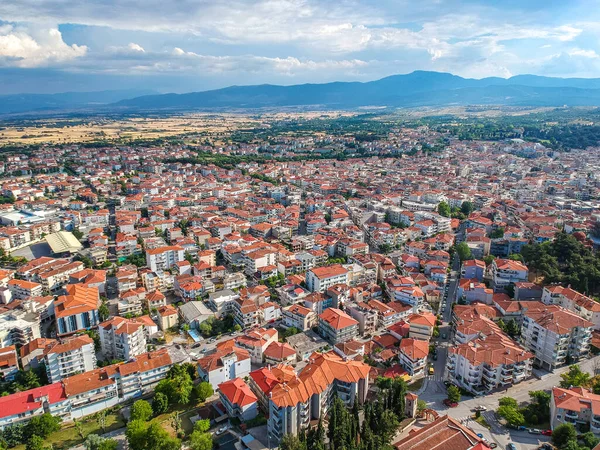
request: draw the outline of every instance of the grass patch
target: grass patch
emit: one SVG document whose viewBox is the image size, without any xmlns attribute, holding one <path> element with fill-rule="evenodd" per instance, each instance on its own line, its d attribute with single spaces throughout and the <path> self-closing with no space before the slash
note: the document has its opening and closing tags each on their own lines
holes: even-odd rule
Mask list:
<svg viewBox="0 0 600 450">
<path fill-rule="evenodd" d="M 491 427 L 490 425 L 483 416 L 479 415 L 481 416 L 475 418 L 474 420 L 481 425 L 489 429 L 491 429 Z"/>
<path fill-rule="evenodd" d="M 419 390 L 422 386 L 424 381 L 424 378 L 421 378 L 409 384 L 408 385 L 407 387 L 409 391 L 415 391 Z"/>
<path fill-rule="evenodd" d="M 52 434 L 45 440 L 45 444 L 52 444 L 53 449 L 58 450 L 68 449 L 82 443 L 83 441 L 77 431 L 73 423 L 63 424 L 62 429 Z M 104 432 L 100 427 L 96 419 L 92 416 L 81 421 L 82 426 L 85 436 L 92 434 L 103 434 Z M 125 423 L 121 418 L 119 413 L 108 413 L 106 419 L 106 432 L 108 432 L 124 427 Z M 13 448 L 16 450 L 25 450 L 25 445 L 23 444 Z"/>
</svg>

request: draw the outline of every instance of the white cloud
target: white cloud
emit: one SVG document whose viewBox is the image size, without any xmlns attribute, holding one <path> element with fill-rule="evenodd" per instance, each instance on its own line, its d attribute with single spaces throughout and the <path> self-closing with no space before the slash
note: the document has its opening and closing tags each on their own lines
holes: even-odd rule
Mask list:
<svg viewBox="0 0 600 450">
<path fill-rule="evenodd" d="M 592 59 L 599 58 L 600 56 L 596 51 L 592 50 L 588 50 L 577 48 L 572 48 L 568 53 L 568 55 L 573 56 L 579 56 Z"/>
<path fill-rule="evenodd" d="M 9 25 L 0 26 L 0 64 L 26 68 L 45 66 L 72 60 L 84 56 L 87 51 L 87 46 L 69 45 L 64 42 L 60 31 L 56 28 L 31 29 L 24 27 L 16 27 Z"/>
</svg>

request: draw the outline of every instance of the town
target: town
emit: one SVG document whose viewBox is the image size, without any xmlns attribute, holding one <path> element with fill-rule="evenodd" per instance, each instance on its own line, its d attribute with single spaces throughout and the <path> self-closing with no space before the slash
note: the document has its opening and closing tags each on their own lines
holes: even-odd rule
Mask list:
<svg viewBox="0 0 600 450">
<path fill-rule="evenodd" d="M 180 449 L 329 449 L 466 450 L 591 449 L 600 444 L 600 229 L 600 147 L 562 149 L 523 139 L 462 139 L 441 127 L 374 121 L 377 132 L 350 130 L 354 114 L 310 116 L 311 131 L 289 132 L 303 120 L 301 115 L 282 123 L 279 116 L 237 118 L 238 126 L 218 127 L 218 119 L 210 118 L 213 128 L 152 141 L 52 142 L 7 146 L 0 157 L 0 448 L 36 449 Z M 253 134 L 242 127 L 261 119 L 272 131 Z M 331 122 L 340 121 L 341 132 L 332 132 Z"/>
</svg>

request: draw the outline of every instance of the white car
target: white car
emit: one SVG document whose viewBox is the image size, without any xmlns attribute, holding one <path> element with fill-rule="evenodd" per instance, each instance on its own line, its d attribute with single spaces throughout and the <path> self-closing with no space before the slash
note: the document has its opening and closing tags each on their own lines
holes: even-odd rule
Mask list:
<svg viewBox="0 0 600 450">
<path fill-rule="evenodd" d="M 216 435 L 220 435 L 227 431 L 228 427 L 229 426 L 224 426 L 220 428 L 219 428 L 216 433 Z"/>
</svg>

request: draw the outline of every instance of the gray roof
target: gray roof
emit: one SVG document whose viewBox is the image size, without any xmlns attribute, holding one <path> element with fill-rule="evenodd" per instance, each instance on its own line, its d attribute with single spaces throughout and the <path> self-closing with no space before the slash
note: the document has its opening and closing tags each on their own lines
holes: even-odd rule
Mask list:
<svg viewBox="0 0 600 450">
<path fill-rule="evenodd" d="M 186 303 L 179 307 L 179 311 L 184 321 L 188 323 L 196 320 L 201 322 L 207 319 L 209 317 L 214 315 L 201 301 L 191 301 Z"/>
</svg>

